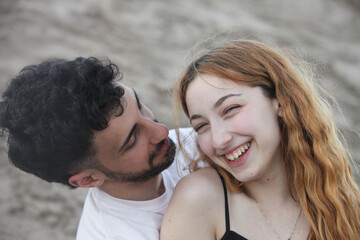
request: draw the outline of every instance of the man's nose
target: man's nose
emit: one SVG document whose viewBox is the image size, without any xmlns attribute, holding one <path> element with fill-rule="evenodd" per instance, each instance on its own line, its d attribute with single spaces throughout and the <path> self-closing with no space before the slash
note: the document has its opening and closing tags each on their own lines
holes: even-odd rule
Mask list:
<svg viewBox="0 0 360 240">
<path fill-rule="evenodd" d="M 151 144 L 157 144 L 163 140 L 168 137 L 169 131 L 167 127 L 164 124 L 160 123 L 157 122 L 151 119 L 144 119 L 145 121 L 145 125 L 148 132 L 148 134 L 150 141 Z"/>
</svg>

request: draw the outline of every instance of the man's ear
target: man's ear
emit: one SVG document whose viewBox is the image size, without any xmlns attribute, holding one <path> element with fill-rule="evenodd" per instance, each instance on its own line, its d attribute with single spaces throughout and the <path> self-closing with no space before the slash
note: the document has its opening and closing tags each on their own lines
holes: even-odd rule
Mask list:
<svg viewBox="0 0 360 240">
<path fill-rule="evenodd" d="M 68 181 L 72 185 L 76 187 L 88 188 L 93 187 L 98 187 L 102 185 L 105 179 L 105 175 L 98 170 L 94 169 L 88 169 L 80 172 L 70 177 Z"/>
</svg>

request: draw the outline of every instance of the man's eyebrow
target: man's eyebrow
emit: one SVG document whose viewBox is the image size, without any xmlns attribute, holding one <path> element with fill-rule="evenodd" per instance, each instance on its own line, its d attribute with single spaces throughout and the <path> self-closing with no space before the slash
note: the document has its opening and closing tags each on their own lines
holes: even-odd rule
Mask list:
<svg viewBox="0 0 360 240">
<path fill-rule="evenodd" d="M 135 89 L 132 88 L 133 91 L 136 99 L 139 110 L 141 110 L 142 107 L 140 101 L 136 92 Z"/>
<path fill-rule="evenodd" d="M 235 96 L 241 96 L 242 94 L 240 93 L 238 94 L 229 94 L 222 97 L 216 101 L 213 107 L 215 109 L 219 107 L 227 98 Z"/>
<path fill-rule="evenodd" d="M 120 148 L 118 152 L 122 152 L 130 140 L 135 131 L 135 130 L 137 126 L 137 124 L 135 124 L 129 133 L 123 144 Z"/>
</svg>

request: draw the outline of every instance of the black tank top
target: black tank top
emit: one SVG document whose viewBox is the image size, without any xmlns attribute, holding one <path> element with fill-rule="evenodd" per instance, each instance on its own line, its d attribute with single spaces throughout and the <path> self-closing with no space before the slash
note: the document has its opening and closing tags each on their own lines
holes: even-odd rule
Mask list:
<svg viewBox="0 0 360 240">
<path fill-rule="evenodd" d="M 225 205 L 225 213 L 226 227 L 226 231 L 221 239 L 222 240 L 249 240 L 247 239 L 235 232 L 230 230 L 230 224 L 229 213 L 228 200 L 226 184 L 224 178 L 218 173 L 222 182 L 223 187 L 224 191 Z"/>
</svg>

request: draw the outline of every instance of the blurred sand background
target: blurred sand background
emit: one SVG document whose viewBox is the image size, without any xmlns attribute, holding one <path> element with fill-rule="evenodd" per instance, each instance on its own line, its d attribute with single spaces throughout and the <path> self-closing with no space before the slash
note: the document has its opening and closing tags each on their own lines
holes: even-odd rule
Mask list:
<svg viewBox="0 0 360 240">
<path fill-rule="evenodd" d="M 171 103 L 170 90 L 178 74 L 188 50 L 198 42 L 223 32 L 229 39 L 240 38 L 251 38 L 261 40 L 298 51 L 302 56 L 319 67 L 323 83 L 339 103 L 344 117 L 336 113 L 338 125 L 345 135 L 354 158 L 358 163 L 360 159 L 360 142 L 359 138 L 360 126 L 360 2 L 356 0 L 306 0 L 298 1 L 276 0 L 180 0 L 48 0 L 0 0 L 0 91 L 2 92 L 8 80 L 21 70 L 23 66 L 49 58 L 58 57 L 72 59 L 79 55 L 86 56 L 107 57 L 115 63 L 119 65 L 124 74 L 125 83 L 137 89 L 142 101 L 151 108 L 159 120 L 171 127 Z M 86 191 L 80 189 L 71 191 L 64 187 L 46 183 L 30 175 L 21 172 L 10 165 L 7 159 L 5 141 L 0 141 L 0 172 L 0 240 L 14 239 L 43 240 L 48 239 L 59 240 L 74 239 Z"/>
</svg>

